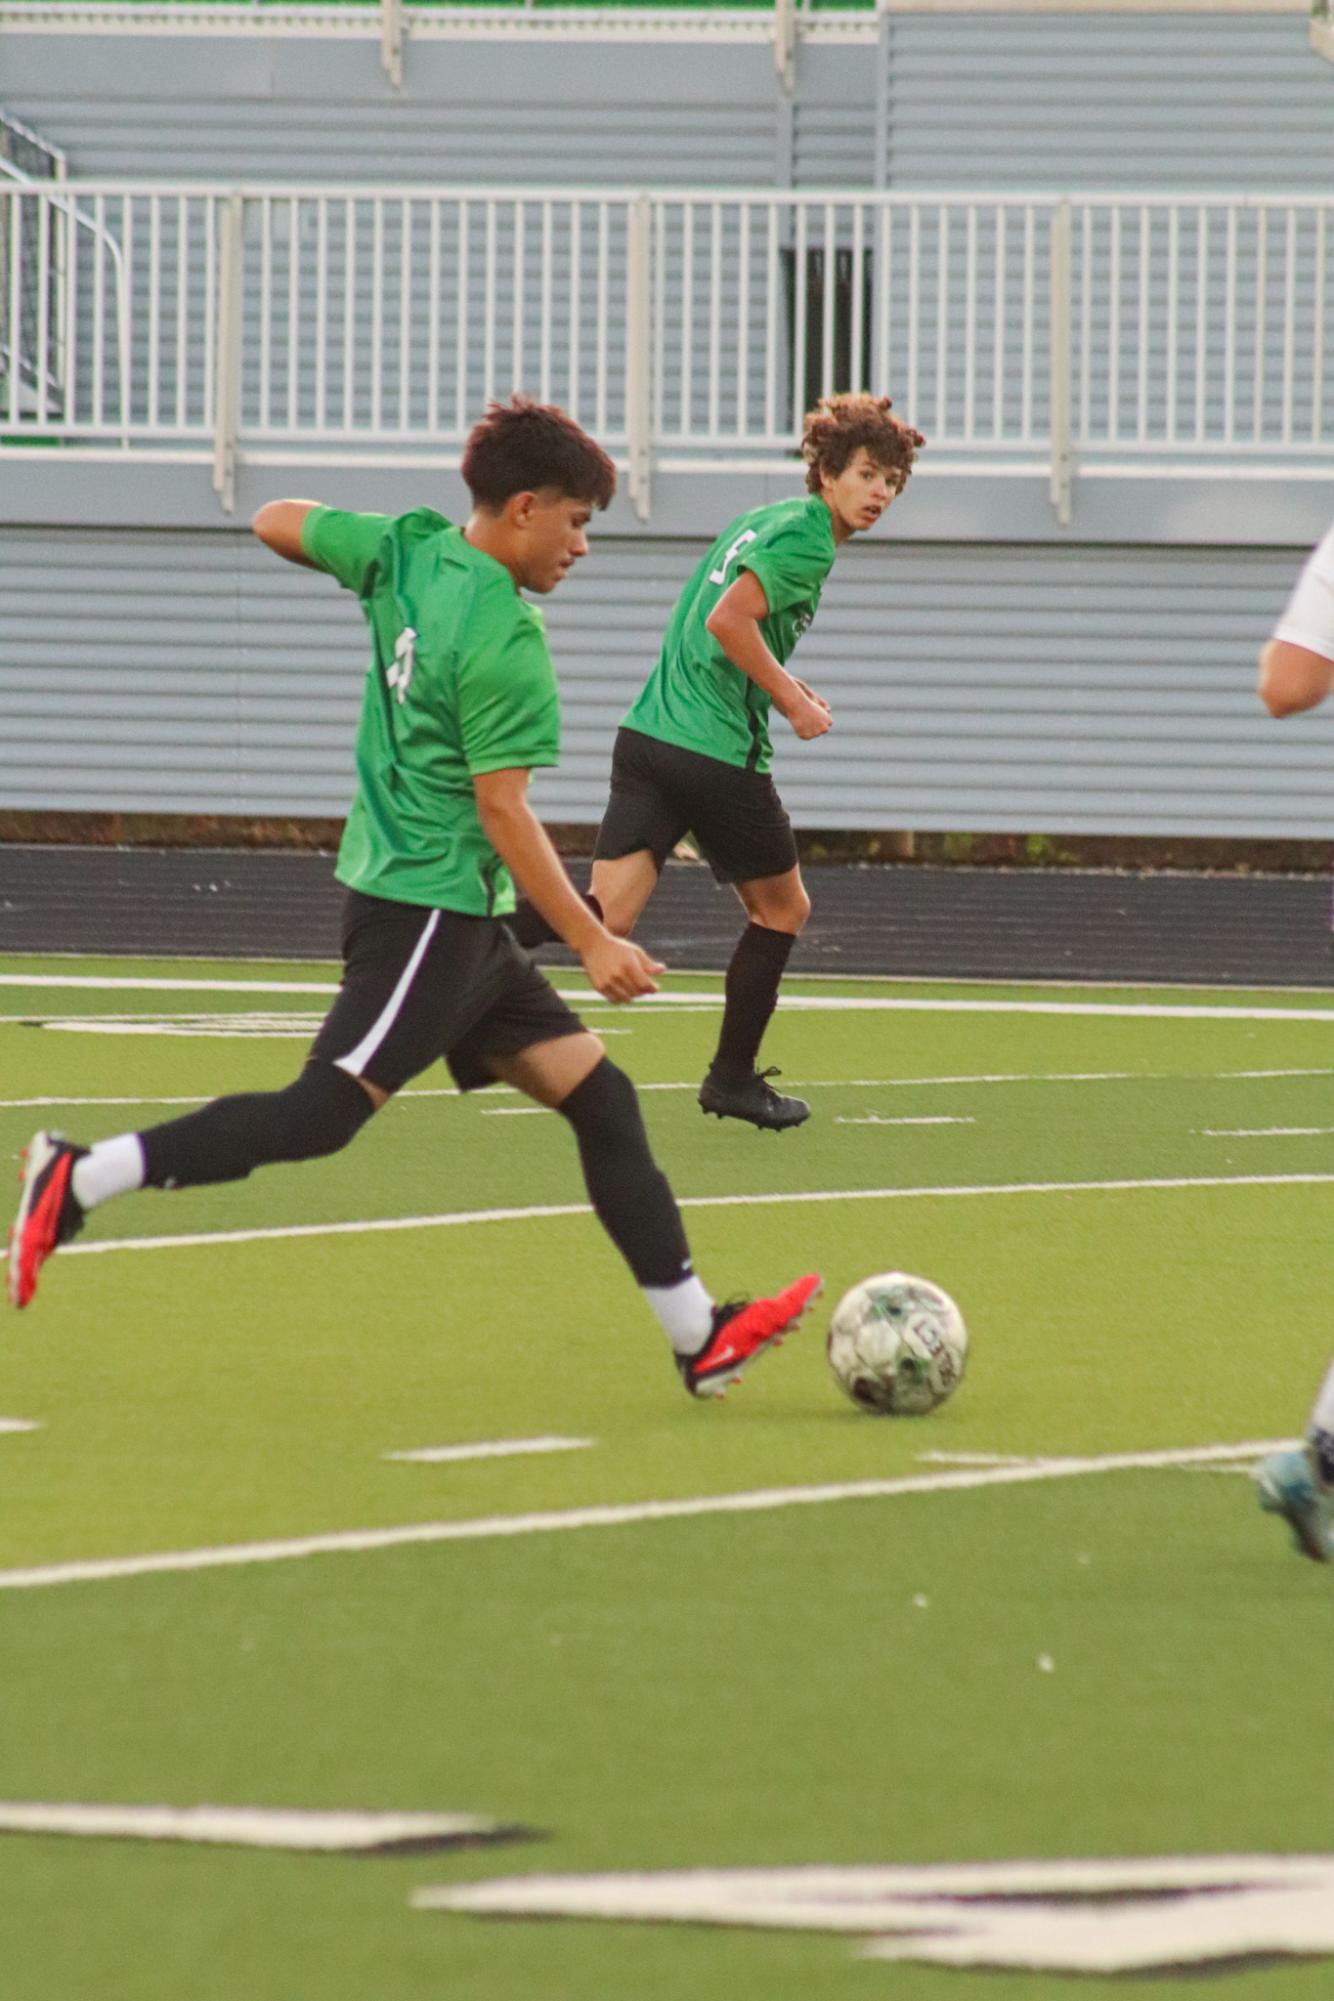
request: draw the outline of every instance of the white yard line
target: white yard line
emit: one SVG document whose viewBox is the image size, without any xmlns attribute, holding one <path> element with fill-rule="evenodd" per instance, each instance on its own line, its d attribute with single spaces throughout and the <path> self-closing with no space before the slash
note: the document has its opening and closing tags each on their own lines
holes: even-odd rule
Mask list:
<svg viewBox="0 0 1334 2001">
<path fill-rule="evenodd" d="M 1297 1448 L 1303 1441 L 1288 1439 L 1230 1445 L 1224 1444 L 1190 1449 L 1190 1454 L 1173 1454 L 1170 1463 L 1175 1467 L 1190 1469 L 1220 1465 L 1232 1466 L 1239 1463 L 1251 1466 L 1260 1458 L 1272 1452 Z M 1075 1464 L 1064 1455 L 1026 1455 L 928 1450 L 917 1455 L 924 1462 L 946 1466 L 981 1467 L 1023 1467 L 1038 1468 Z"/>
<path fill-rule="evenodd" d="M 833 1123 L 852 1126 L 904 1126 L 911 1127 L 972 1125 L 977 1122 L 974 1117 L 938 1115 L 932 1116 L 884 1116 L 872 1114 L 861 1116 L 835 1116 Z"/>
<path fill-rule="evenodd" d="M 595 1443 L 593 1439 L 544 1436 L 523 1439 L 501 1440 L 458 1444 L 384 1453 L 383 1458 L 389 1461 L 431 1464 L 439 1464 L 571 1451 L 591 1448 Z"/>
<path fill-rule="evenodd" d="M 1228 1070 L 1202 1073 L 1125 1071 L 1082 1073 L 985 1073 L 886 1078 L 818 1079 L 792 1078 L 790 1088 L 804 1090 L 852 1090 L 907 1089 L 957 1086 L 1161 1081 L 1188 1082 L 1289 1078 L 1332 1077 L 1330 1067 L 1262 1070 Z M 196 1096 L 44 1096 L 0 1100 L 0 1110 L 200 1104 L 206 1100 Z M 462 1095 L 453 1087 L 406 1087 L 393 1101 L 398 1104 L 417 1099 L 461 1101 Z M 637 1093 L 693 1092 L 698 1090 L 698 1079 L 678 1082 L 636 1082 Z M 493 1095 L 515 1095 L 510 1086 L 492 1086 Z"/>
<path fill-rule="evenodd" d="M 1038 1463 L 1032 1455 L 927 1450 L 916 1455 L 922 1462 L 952 1466 L 1018 1466 Z"/>
<path fill-rule="evenodd" d="M 199 1105 L 207 1101 L 197 1093 L 186 1096 L 45 1096 L 0 1100 L 0 1110 L 102 1107 Z M 454 1086 L 437 1088 L 408 1088 L 398 1094 L 393 1102 L 398 1103 L 413 1099 L 436 1099 L 459 1100 L 460 1094 Z M 493 1088 L 498 1092 L 509 1091 L 511 1087 L 498 1085 Z"/>
<path fill-rule="evenodd" d="M 885 996 L 855 997 L 788 993 L 781 998 L 782 1010 L 926 1012 L 1077 1016 L 1112 1018 L 1275 1020 L 1334 1022 L 1334 1005 L 1318 1008 L 1287 1008 L 1267 1006 L 1183 1003 L 1119 1003 Z M 306 982 L 58 975 L 0 974 L 0 987 L 25 987 L 31 990 L 72 989 L 285 994 L 333 996 L 338 986 Z M 644 996 L 634 1004 L 639 1011 L 721 1004 L 721 993 L 682 990 Z M 582 989 L 560 990 L 564 998 L 595 1007 L 601 997 Z"/>
<path fill-rule="evenodd" d="M 190 1039 L 274 1040 L 298 1040 L 309 1042 L 316 1031 L 312 1026 L 248 1026 L 242 1018 L 221 1017 L 213 1024 L 187 1020 L 131 1020 L 113 1017 L 89 1017 L 78 1019 L 46 1019 L 39 1024 L 45 1032 L 102 1036 Z"/>
<path fill-rule="evenodd" d="M 1302 1127 L 1276 1127 L 1241 1129 L 1200 1129 L 1201 1136 L 1214 1137 L 1277 1137 L 1300 1136 L 1322 1136 L 1334 1133 L 1334 1126 L 1306 1126 Z"/>
<path fill-rule="evenodd" d="M 1193 1190 L 1220 1188 L 1329 1185 L 1334 1182 L 1334 1171 L 1243 1175 L 871 1188 L 685 1197 L 677 1198 L 682 1209 L 864 1201 L 930 1200 L 1057 1194 Z M 126 1251 L 158 1251 L 296 1239 L 470 1226 L 476 1224 L 591 1216 L 590 1204 L 556 1204 L 166 1236 L 78 1242 L 63 1247 L 61 1259 Z"/>
<path fill-rule="evenodd" d="M 860 997 L 782 994 L 779 1011 L 953 1013 L 1182 1020 L 1293 1021 L 1334 1023 L 1334 1004 L 1321 1008 L 1287 1008 L 1255 1005 L 1211 1006 L 1195 1003 L 1118 1003 L 884 996 Z M 721 995 L 689 992 L 666 992 L 640 998 L 633 1004 L 637 1010 L 658 1011 L 721 1005 Z M 596 1006 L 584 993 L 568 993 L 563 997 Z"/>
<path fill-rule="evenodd" d="M 333 996 L 338 990 L 337 980 L 331 983 L 299 981 L 207 979 L 188 977 L 62 975 L 0 973 L 0 987 L 15 987 L 36 990 L 86 990 L 109 991 L 245 993 Z"/>
<path fill-rule="evenodd" d="M 0 1100 L 0 1110 L 106 1107 L 197 1105 L 204 1102 L 197 1094 L 189 1096 L 112 1097 L 108 1096 L 85 1097 L 63 1096 L 47 1096 Z"/>
<path fill-rule="evenodd" d="M 1302 1069 L 1276 1068 L 1245 1070 L 1216 1073 L 1222 1076 L 1232 1076 L 1245 1079 L 1267 1079 L 1310 1076 L 1331 1076 L 1331 1065 L 1318 1068 Z"/>
<path fill-rule="evenodd" d="M 1163 980 L 1063 977 L 1000 979 L 993 975 L 957 975 L 932 983 L 966 987 L 1020 986 L 1061 991 L 1180 991 L 1232 994 L 1239 992 L 1274 991 L 1253 983 L 1241 989 L 1235 983 L 1181 979 Z M 794 976 L 802 984 L 920 986 L 928 982 L 923 975 L 881 974 L 804 970 Z M 184 956 L 186 962 L 199 965 L 235 966 L 239 963 L 280 966 L 290 962 L 268 958 L 238 960 L 235 954 L 195 952 Z M 181 963 L 181 955 L 111 953 L 100 955 L 120 963 Z M 669 969 L 672 976 L 684 979 L 723 979 L 723 975 L 709 968 L 675 965 Z M 86 952 L 54 951 L 40 955 L 43 961 L 78 963 L 89 958 Z M 1284 985 L 1282 990 L 1293 994 L 1328 994 L 1328 986 Z M 18 984 L 43 984 L 58 976 L 25 974 L 8 976 Z M 289 963 L 327 964 L 334 975 L 339 963 L 334 956 L 322 961 L 317 957 Z M 109 987 L 119 983 L 117 975 L 98 982 Z M 32 955 L 6 954 L 9 958 Z"/>
<path fill-rule="evenodd" d="M 759 1490 L 717 1495 L 418 1524 L 114 1558 L 78 1560 L 0 1571 L 0 1591 L 290 1561 L 323 1554 L 364 1553 L 406 1546 L 512 1538 L 707 1516 L 769 1512 L 786 1508 L 1033 1483 L 1121 1471 L 1152 1470 L 1205 1463 L 1224 1455 L 1256 1460 L 1288 1441 L 1264 1441 L 1082 1458 L 1050 1458 L 1031 1464 L 984 1467 L 885 1479 Z"/>
<path fill-rule="evenodd" d="M 40 1424 L 36 1422 L 11 1418 L 0 1417 L 0 1434 L 11 1434 L 31 1432 L 41 1428 Z"/>
</svg>

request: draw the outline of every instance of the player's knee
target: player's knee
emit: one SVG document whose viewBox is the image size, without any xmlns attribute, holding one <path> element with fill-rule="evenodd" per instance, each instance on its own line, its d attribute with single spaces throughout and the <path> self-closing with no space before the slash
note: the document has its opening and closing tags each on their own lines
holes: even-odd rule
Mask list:
<svg viewBox="0 0 1334 2001">
<path fill-rule="evenodd" d="M 281 1120 L 293 1150 L 290 1158 L 313 1158 L 336 1153 L 348 1145 L 375 1112 L 376 1104 L 360 1080 L 331 1063 L 317 1061 L 309 1063 L 293 1084 L 280 1094 Z"/>
<path fill-rule="evenodd" d="M 790 936 L 799 936 L 811 913 L 811 902 L 804 888 L 799 885 L 772 902 L 766 902 L 748 912 L 752 922 L 763 928 Z"/>
<path fill-rule="evenodd" d="M 615 888 L 609 889 L 603 884 L 590 893 L 585 900 L 607 930 L 617 937 L 630 937 L 643 904 L 631 896 L 618 893 Z"/>
<path fill-rule="evenodd" d="M 603 1148 L 637 1141 L 644 1133 L 637 1092 L 628 1075 L 603 1055 L 597 1066 L 567 1096 L 557 1108 L 572 1126 L 581 1142 L 589 1142 Z"/>
<path fill-rule="evenodd" d="M 799 886 L 790 898 L 786 913 L 786 920 L 782 928 L 789 930 L 794 935 L 798 935 L 805 926 L 811 914 L 812 905 L 809 897 L 804 888 Z"/>
</svg>

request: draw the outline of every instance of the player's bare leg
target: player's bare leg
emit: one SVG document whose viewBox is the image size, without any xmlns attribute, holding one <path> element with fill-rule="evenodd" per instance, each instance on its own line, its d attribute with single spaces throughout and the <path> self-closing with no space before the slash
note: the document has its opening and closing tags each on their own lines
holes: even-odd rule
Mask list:
<svg viewBox="0 0 1334 2001">
<path fill-rule="evenodd" d="M 591 890 L 602 912 L 602 920 L 616 936 L 629 936 L 657 886 L 659 875 L 658 866 L 651 851 L 645 849 L 612 859 L 596 859 L 592 866 Z"/>
<path fill-rule="evenodd" d="M 700 1108 L 720 1118 L 738 1118 L 765 1130 L 782 1130 L 803 1123 L 810 1113 L 805 1101 L 778 1093 L 768 1081 L 778 1070 L 756 1071 L 758 1050 L 777 1001 L 779 984 L 793 945 L 809 915 L 811 906 L 797 866 L 783 873 L 735 885 L 750 921 L 728 966 L 723 1019 L 717 1051 L 699 1093 Z"/>
<path fill-rule="evenodd" d="M 645 849 L 611 861 L 594 861 L 590 889 L 583 899 L 597 916 L 616 936 L 629 937 L 658 880 L 658 867 L 651 852 Z M 515 912 L 503 920 L 519 944 L 530 951 L 559 941 L 558 934 L 527 898 L 520 897 Z"/>
</svg>

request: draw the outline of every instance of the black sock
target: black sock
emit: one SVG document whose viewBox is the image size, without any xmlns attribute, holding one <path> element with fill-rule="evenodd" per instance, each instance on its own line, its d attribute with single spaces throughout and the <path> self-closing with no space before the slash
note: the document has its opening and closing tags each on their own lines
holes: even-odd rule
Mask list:
<svg viewBox="0 0 1334 2001">
<path fill-rule="evenodd" d="M 514 912 L 502 919 L 520 945 L 529 950 L 554 942 L 563 942 L 559 935 L 528 899 L 520 896 Z M 582 899 L 595 916 L 601 921 L 603 914 L 601 906 L 595 895 L 591 892 L 582 893 Z"/>
<path fill-rule="evenodd" d="M 221 1098 L 184 1117 L 158 1125 L 140 1134 L 147 1185 L 164 1188 L 209 1184 L 243 1179 L 257 1166 L 279 1161 L 295 1161 L 340 1151 L 373 1114 L 371 1099 L 357 1080 L 328 1062 L 313 1062 L 286 1090 L 270 1093 L 246 1093 Z"/>
<path fill-rule="evenodd" d="M 778 931 L 751 922 L 742 934 L 726 972 L 725 1005 L 718 1047 L 711 1067 L 715 1071 L 748 1076 L 754 1071 L 761 1041 L 776 1004 L 780 981 L 795 941 L 795 935 Z"/>
<path fill-rule="evenodd" d="M 669 1184 L 653 1159 L 634 1087 L 626 1075 L 605 1057 L 558 1108 L 575 1132 L 586 1184 L 595 1212 L 641 1287 L 671 1287 L 692 1274 L 690 1255 L 681 1218 Z"/>
</svg>

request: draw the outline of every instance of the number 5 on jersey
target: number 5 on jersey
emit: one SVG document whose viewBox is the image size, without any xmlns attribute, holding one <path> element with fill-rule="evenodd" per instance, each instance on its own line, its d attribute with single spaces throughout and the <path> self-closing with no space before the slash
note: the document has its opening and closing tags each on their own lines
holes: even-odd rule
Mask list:
<svg viewBox="0 0 1334 2001">
<path fill-rule="evenodd" d="M 727 571 L 742 549 L 758 539 L 757 532 L 747 528 L 737 538 L 728 549 L 720 565 L 709 573 L 709 582 L 716 585 L 724 585 L 727 580 Z"/>
</svg>

